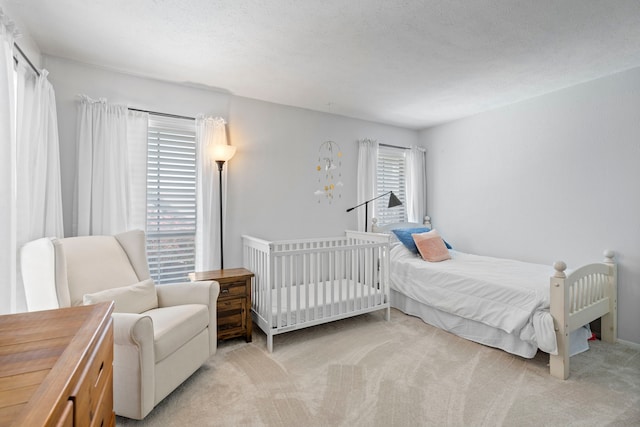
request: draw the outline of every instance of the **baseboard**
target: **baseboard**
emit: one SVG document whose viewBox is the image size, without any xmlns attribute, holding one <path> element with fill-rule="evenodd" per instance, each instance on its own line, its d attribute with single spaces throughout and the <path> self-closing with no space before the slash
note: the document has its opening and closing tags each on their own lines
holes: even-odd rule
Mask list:
<svg viewBox="0 0 640 427">
<path fill-rule="evenodd" d="M 638 343 L 633 342 L 620 339 L 617 339 L 617 343 L 619 343 L 637 350 L 640 350 L 640 344 Z"/>
</svg>

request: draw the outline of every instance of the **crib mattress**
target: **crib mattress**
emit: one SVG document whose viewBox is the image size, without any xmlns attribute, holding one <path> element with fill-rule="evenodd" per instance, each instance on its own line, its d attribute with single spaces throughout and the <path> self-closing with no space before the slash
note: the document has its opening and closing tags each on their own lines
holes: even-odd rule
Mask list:
<svg viewBox="0 0 640 427">
<path fill-rule="evenodd" d="M 293 285 L 289 288 L 273 289 L 271 297 L 271 307 L 274 326 L 280 327 L 293 325 L 300 322 L 310 321 L 365 309 L 383 304 L 385 300 L 383 290 L 352 280 L 340 280 L 300 285 Z"/>
</svg>

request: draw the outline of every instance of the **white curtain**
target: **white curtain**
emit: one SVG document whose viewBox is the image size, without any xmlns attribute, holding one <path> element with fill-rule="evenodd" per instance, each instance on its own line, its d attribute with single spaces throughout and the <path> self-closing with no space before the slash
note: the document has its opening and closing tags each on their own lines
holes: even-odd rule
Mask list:
<svg viewBox="0 0 640 427">
<path fill-rule="evenodd" d="M 26 301 L 19 268 L 19 251 L 21 246 L 28 241 L 47 236 L 63 237 L 62 207 L 57 119 L 54 90 L 47 78 L 48 72 L 42 69 L 39 76 L 27 65 L 20 60 L 14 71 L 13 48 L 14 29 L 0 9 L 0 178 L 0 196 L 3 202 L 0 206 L 0 313 L 26 311 Z"/>
<path fill-rule="evenodd" d="M 17 215 L 16 206 L 17 202 L 15 189 L 16 177 L 16 139 L 15 116 L 15 90 L 13 52 L 13 46 L 16 33 L 12 23 L 7 20 L 0 8 L 0 201 L 0 254 L 0 314 L 8 313 L 16 311 L 17 301 L 16 269 L 17 265 L 16 251 L 17 247 L 16 225 Z"/>
<path fill-rule="evenodd" d="M 378 142 L 370 139 L 364 139 L 358 141 L 357 189 L 357 205 L 369 200 L 377 196 L 377 171 L 378 149 Z M 368 218 L 365 222 L 364 206 L 358 208 L 356 215 L 358 215 L 358 231 L 365 231 L 365 224 L 368 224 L 369 230 L 371 225 L 371 219 L 374 214 L 374 201 L 368 205 Z"/>
<path fill-rule="evenodd" d="M 108 104 L 105 99 L 93 100 L 83 94 L 78 107 L 77 153 L 77 172 L 74 203 L 73 233 L 78 236 L 89 235 L 110 235 L 136 228 L 144 228 L 144 223 L 139 223 L 144 216 L 144 193 L 141 188 L 142 182 L 140 174 L 146 173 L 146 160 L 141 160 L 141 156 L 146 155 L 146 124 L 148 117 L 147 113 L 130 112 L 126 106 Z"/>
<path fill-rule="evenodd" d="M 24 243 L 45 236 L 63 237 L 62 203 L 57 116 L 54 89 L 47 79 L 48 71 L 42 69 L 40 77 L 35 77 L 32 72 L 18 73 L 18 101 L 17 122 L 18 142 L 17 153 L 19 166 L 17 170 L 18 196 L 18 241 Z"/>
<path fill-rule="evenodd" d="M 196 120 L 197 168 L 196 188 L 197 194 L 196 204 L 197 208 L 196 221 L 196 252 L 195 267 L 196 271 L 206 271 L 220 268 L 220 213 L 219 176 L 218 165 L 210 159 L 209 150 L 212 145 L 227 144 L 225 120 L 219 117 L 208 117 L 198 116 Z M 223 171 L 222 201 L 223 205 L 223 221 L 226 216 L 226 188 L 228 164 L 225 164 Z"/>
<path fill-rule="evenodd" d="M 130 206 L 128 220 L 128 230 L 134 229 L 146 230 L 147 198 L 147 167 L 148 139 L 149 113 L 134 111 L 129 111 L 127 115 L 127 144 L 129 163 L 130 199 Z"/>
<path fill-rule="evenodd" d="M 422 223 L 426 212 L 426 153 L 423 148 L 414 146 L 406 152 L 406 183 L 407 205 L 407 214 L 409 222 L 413 222 Z"/>
</svg>

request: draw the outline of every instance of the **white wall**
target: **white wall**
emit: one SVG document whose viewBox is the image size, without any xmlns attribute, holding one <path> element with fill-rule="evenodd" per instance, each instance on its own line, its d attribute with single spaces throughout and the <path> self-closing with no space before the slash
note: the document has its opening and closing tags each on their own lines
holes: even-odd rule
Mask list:
<svg viewBox="0 0 640 427">
<path fill-rule="evenodd" d="M 640 68 L 628 71 L 472 117 L 422 131 L 419 140 L 427 148 L 428 166 L 428 209 L 435 225 L 455 247 L 466 252 L 508 257 L 550 264 L 557 260 L 565 260 L 570 267 L 600 259 L 603 249 L 615 249 L 619 263 L 619 338 L 640 344 L 640 186 Z"/>
<path fill-rule="evenodd" d="M 218 115 L 227 119 L 230 143 L 237 147 L 237 153 L 225 166 L 228 170 L 228 213 L 225 231 L 225 268 L 242 265 L 241 234 L 249 234 L 269 239 L 278 239 L 341 235 L 345 229 L 356 229 L 358 211 L 346 213 L 346 209 L 356 204 L 357 139 L 372 138 L 385 143 L 406 146 L 418 144 L 418 135 L 415 131 L 234 96 L 226 93 L 131 76 L 54 57 L 44 56 L 45 65 L 50 71 L 50 79 L 56 91 L 60 140 L 65 232 L 71 234 L 73 192 L 76 169 L 76 117 L 78 94 L 86 94 L 93 98 L 105 97 L 110 102 L 148 110 L 190 116 L 200 113 Z M 320 143 L 331 139 L 340 145 L 344 154 L 342 158 L 343 189 L 342 196 L 330 205 L 313 195 L 318 185 L 316 168 Z"/>
<path fill-rule="evenodd" d="M 372 138 L 384 143 L 402 146 L 416 145 L 418 133 L 414 131 L 355 119 L 232 96 L 229 118 L 231 143 L 238 147 L 238 152 L 229 164 L 229 188 L 228 206 L 233 215 L 228 218 L 228 229 L 236 236 L 247 234 L 267 239 L 282 239 L 342 235 L 345 229 L 357 229 L 357 215 L 365 215 L 361 208 L 346 214 L 346 209 L 356 205 L 357 139 Z M 328 139 L 339 144 L 343 153 L 342 162 L 342 179 L 344 185 L 341 198 L 337 198 L 330 204 L 323 199 L 318 204 L 318 199 L 313 193 L 318 187 L 318 174 L 316 170 L 320 145 Z M 227 251 L 233 260 L 241 260 L 241 239 L 228 241 Z"/>
</svg>

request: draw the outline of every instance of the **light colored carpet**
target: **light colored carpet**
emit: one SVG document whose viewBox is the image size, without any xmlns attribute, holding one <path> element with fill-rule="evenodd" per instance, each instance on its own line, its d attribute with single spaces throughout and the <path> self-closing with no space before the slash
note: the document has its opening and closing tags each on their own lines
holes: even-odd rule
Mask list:
<svg viewBox="0 0 640 427">
<path fill-rule="evenodd" d="M 626 345 L 592 342 L 589 351 L 571 358 L 571 377 L 564 382 L 548 375 L 548 355 L 541 353 L 531 361 L 467 341 L 425 324 L 420 320 L 392 309 L 391 322 L 385 322 L 380 312 L 289 333 L 275 337 L 273 354 L 266 352 L 265 334 L 255 329 L 252 344 L 240 339 L 221 343 L 216 354 L 188 380 L 161 403 L 141 422 L 118 417 L 117 426 L 491 426 L 640 426 L 640 349 Z"/>
</svg>

